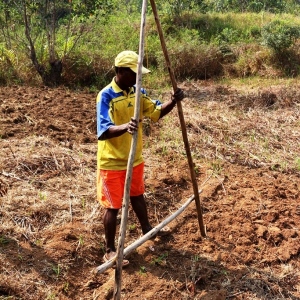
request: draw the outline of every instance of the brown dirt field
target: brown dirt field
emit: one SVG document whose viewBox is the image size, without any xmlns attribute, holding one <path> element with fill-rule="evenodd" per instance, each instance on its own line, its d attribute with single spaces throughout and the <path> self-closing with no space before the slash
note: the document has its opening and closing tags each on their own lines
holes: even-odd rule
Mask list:
<svg viewBox="0 0 300 300">
<path fill-rule="evenodd" d="M 169 224 L 172 230 L 172 235 L 145 242 L 129 255 L 130 264 L 122 273 L 122 299 L 200 299 L 204 300 L 243 299 L 300 299 L 300 107 L 299 86 L 274 86 L 265 90 L 251 87 L 236 88 L 207 82 L 181 83 L 187 94 L 183 107 L 199 186 L 202 190 L 200 197 L 207 237 L 201 237 L 196 210 L 194 202 L 178 217 Z M 0 87 L 0 299 L 112 299 L 115 273 L 111 268 L 101 274 L 94 274 L 95 268 L 102 264 L 103 240 L 102 211 L 96 200 L 95 174 L 96 170 L 95 94 L 84 91 L 72 91 L 62 88 L 30 87 Z M 145 123 L 146 196 L 151 221 L 154 226 L 176 211 L 193 193 L 189 170 L 180 133 L 176 110 L 156 124 Z M 136 219 L 129 208 L 128 228 L 124 247 L 135 241 L 141 233 Z M 160 95 L 153 95 L 165 97 L 170 92 Z"/>
</svg>

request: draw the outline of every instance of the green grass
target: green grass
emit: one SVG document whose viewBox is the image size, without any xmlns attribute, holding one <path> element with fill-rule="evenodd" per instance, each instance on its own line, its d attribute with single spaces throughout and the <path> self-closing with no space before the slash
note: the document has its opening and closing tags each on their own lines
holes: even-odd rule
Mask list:
<svg viewBox="0 0 300 300">
<path fill-rule="evenodd" d="M 5 236 L 1 235 L 0 238 L 0 245 L 3 246 L 9 243 L 9 241 Z"/>
<path fill-rule="evenodd" d="M 167 252 L 160 255 L 160 256 L 153 259 L 151 263 L 155 265 L 159 265 L 167 263 L 166 262 L 166 260 L 168 256 L 168 253 Z"/>
</svg>

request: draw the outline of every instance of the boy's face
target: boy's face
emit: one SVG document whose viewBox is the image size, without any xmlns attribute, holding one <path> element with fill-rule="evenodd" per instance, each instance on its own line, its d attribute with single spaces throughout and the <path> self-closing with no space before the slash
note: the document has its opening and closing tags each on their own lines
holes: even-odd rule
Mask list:
<svg viewBox="0 0 300 300">
<path fill-rule="evenodd" d="M 117 84 L 118 84 L 120 88 L 125 89 L 129 88 L 135 85 L 136 83 L 136 75 L 138 75 L 129 68 L 119 68 L 119 70 L 117 74 Z"/>
</svg>

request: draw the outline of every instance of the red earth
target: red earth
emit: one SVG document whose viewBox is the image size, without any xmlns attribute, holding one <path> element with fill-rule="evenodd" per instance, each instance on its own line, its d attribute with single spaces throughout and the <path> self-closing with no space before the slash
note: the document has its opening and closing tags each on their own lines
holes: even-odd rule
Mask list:
<svg viewBox="0 0 300 300">
<path fill-rule="evenodd" d="M 103 239 L 102 212 L 96 200 L 95 189 L 96 153 L 95 93 L 58 88 L 13 86 L 0 88 L 0 192 L 0 299 L 109 299 L 113 298 L 115 270 L 111 268 L 100 274 L 95 274 L 95 268 L 103 263 Z M 223 160 L 215 173 L 209 173 L 213 166 L 206 162 L 199 166 L 197 180 L 201 189 L 200 200 L 207 237 L 201 236 L 195 202 L 191 203 L 187 209 L 168 225 L 172 231 L 170 235 L 145 242 L 129 255 L 130 264 L 122 273 L 121 299 L 210 299 L 214 300 L 237 299 L 300 299 L 300 246 L 299 237 L 300 215 L 300 170 L 280 170 L 265 164 L 242 163 L 238 160 Z M 156 153 L 146 146 L 145 153 L 146 196 L 151 221 L 154 226 L 176 211 L 193 193 L 188 164 L 184 156 L 174 152 L 165 157 L 162 145 Z M 195 90 L 192 85 L 185 84 L 190 98 L 202 98 L 202 103 L 214 96 L 232 106 L 231 91 L 212 84 Z M 141 233 L 136 219 L 129 207 L 128 228 L 125 243 L 125 247 L 138 239 Z M 157 125 L 151 125 L 151 133 L 145 135 L 145 143 L 157 144 L 162 142 L 158 139 L 164 119 Z M 186 125 L 190 136 L 195 127 L 190 120 Z M 299 150 L 299 131 L 294 138 Z M 199 124 L 200 129 L 209 131 L 209 127 Z M 176 112 L 171 112 L 172 119 L 176 119 Z M 293 110 L 299 110 L 299 105 L 295 104 Z M 166 148 L 172 141 L 166 140 Z M 187 113 L 194 114 L 191 108 Z"/>
</svg>

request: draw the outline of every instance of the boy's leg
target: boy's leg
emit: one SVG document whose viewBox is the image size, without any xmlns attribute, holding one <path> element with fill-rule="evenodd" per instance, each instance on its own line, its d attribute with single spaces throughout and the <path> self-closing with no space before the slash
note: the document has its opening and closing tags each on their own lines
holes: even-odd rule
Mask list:
<svg viewBox="0 0 300 300">
<path fill-rule="evenodd" d="M 117 219 L 118 209 L 105 209 L 103 220 L 105 232 L 106 248 L 106 252 L 108 253 L 112 252 L 116 252 L 115 243 L 115 239 L 117 223 Z"/>
<path fill-rule="evenodd" d="M 115 239 L 117 220 L 118 209 L 106 209 L 104 215 L 103 219 L 105 231 L 106 247 L 106 253 L 104 256 L 104 261 L 108 261 L 116 256 Z M 127 267 L 125 266 L 129 265 L 129 261 L 123 258 L 122 267 Z M 114 264 L 113 269 L 115 266 Z"/>
<path fill-rule="evenodd" d="M 132 207 L 141 225 L 142 230 L 143 234 L 145 234 L 152 229 L 152 227 L 149 222 L 146 203 L 143 193 L 144 193 L 144 163 L 141 163 L 141 164 L 134 167 L 133 169 L 131 186 L 130 191 L 130 198 Z"/>
<path fill-rule="evenodd" d="M 143 234 L 145 234 L 154 228 L 150 225 L 150 223 L 148 217 L 147 209 L 145 199 L 143 195 L 139 195 L 141 196 L 130 196 L 132 207 L 138 218 L 141 225 Z M 170 233 L 170 228 L 166 226 L 160 230 L 154 237 L 153 235 L 154 239 L 157 236 L 162 236 L 169 235 Z"/>
<path fill-rule="evenodd" d="M 105 242 L 106 252 L 103 258 L 105 262 L 115 257 L 116 255 L 115 239 L 117 227 L 117 217 L 119 209 L 122 204 L 122 197 L 124 186 L 125 170 L 124 172 L 105 170 L 97 170 L 97 196 L 100 203 L 104 208 L 103 220 L 105 236 Z M 128 265 L 129 261 L 123 258 L 122 266 L 124 267 Z"/>
<path fill-rule="evenodd" d="M 122 198 L 123 188 L 122 184 L 125 171 L 123 173 L 109 170 L 103 170 L 97 169 L 97 197 L 100 204 L 104 209 L 103 220 L 105 237 L 106 245 L 106 253 L 116 252 L 115 243 L 115 239 L 117 224 L 117 215 L 120 208 L 122 204 Z"/>
<path fill-rule="evenodd" d="M 132 207 L 141 225 L 143 234 L 145 234 L 151 230 L 152 229 L 152 225 L 151 227 L 148 217 L 147 208 L 145 200 L 143 193 L 142 195 L 136 196 L 131 196 L 130 198 Z"/>
</svg>

